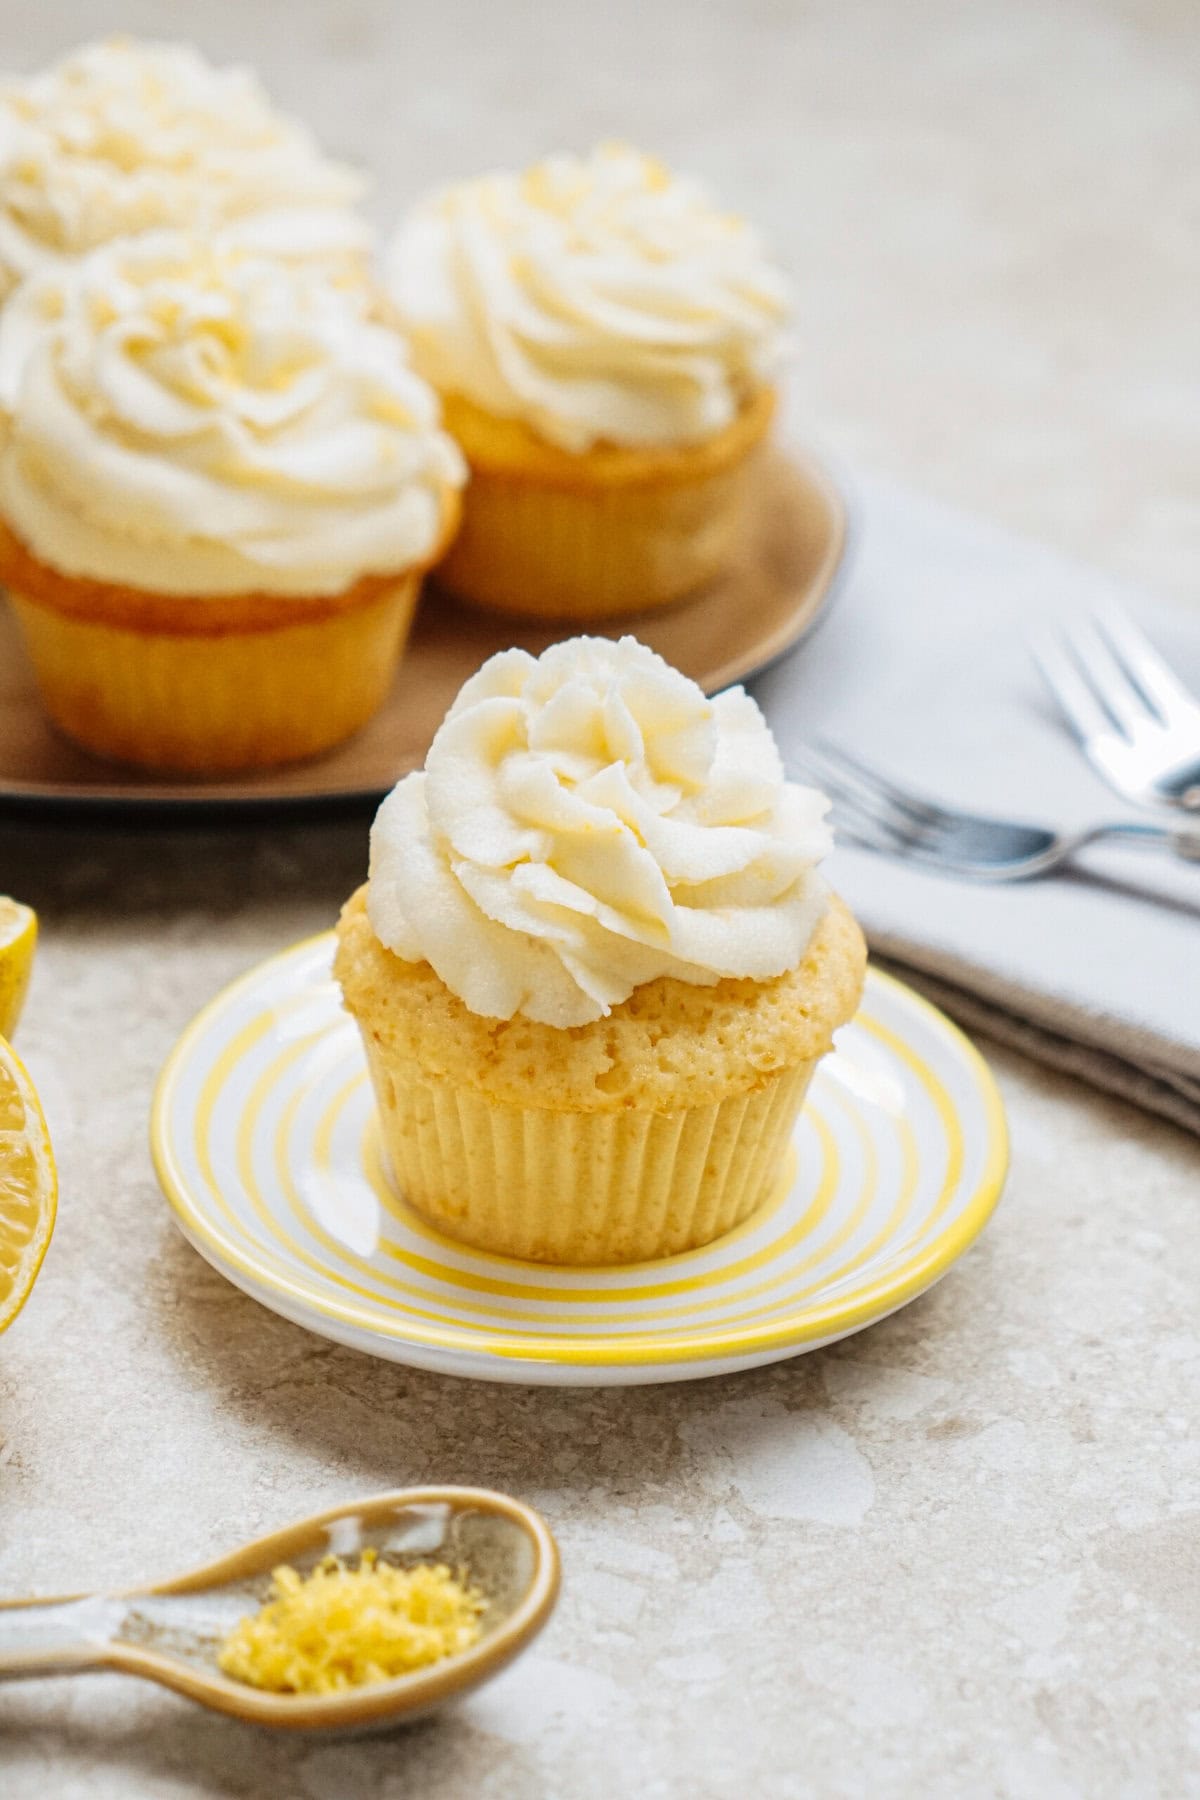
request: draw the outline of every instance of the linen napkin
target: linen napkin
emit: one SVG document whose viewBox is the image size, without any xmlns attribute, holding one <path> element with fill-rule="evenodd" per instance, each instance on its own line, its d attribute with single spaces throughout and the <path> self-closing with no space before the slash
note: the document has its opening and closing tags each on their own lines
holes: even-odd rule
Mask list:
<svg viewBox="0 0 1200 1800">
<path fill-rule="evenodd" d="M 1065 727 L 1028 654 L 1028 638 L 1036 628 L 1115 598 L 1139 622 L 1181 678 L 1200 692 L 1200 610 L 1156 602 L 1092 569 L 883 481 L 865 480 L 853 491 L 851 560 L 825 621 L 808 642 L 752 684 L 782 749 L 823 736 L 936 798 L 1013 818 L 1064 826 L 1139 815 L 1095 776 Z M 1200 866 L 1156 850 L 1094 849 L 1083 870 L 989 888 L 938 875 L 890 857 L 839 845 L 830 864 L 831 879 L 856 911 L 876 956 L 894 962 L 956 1019 L 1200 1133 Z"/>
</svg>

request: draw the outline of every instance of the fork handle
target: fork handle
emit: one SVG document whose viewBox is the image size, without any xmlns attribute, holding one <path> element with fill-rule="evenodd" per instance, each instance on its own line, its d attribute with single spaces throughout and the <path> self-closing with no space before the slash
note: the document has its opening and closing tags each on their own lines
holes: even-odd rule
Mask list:
<svg viewBox="0 0 1200 1800">
<path fill-rule="evenodd" d="M 1076 837 L 1074 848 L 1078 849 L 1099 841 L 1124 841 L 1132 845 L 1150 848 L 1166 848 L 1186 860 L 1200 860 L 1200 829 L 1182 829 L 1176 825 L 1147 821 L 1124 820 L 1102 823 L 1082 830 Z"/>
</svg>

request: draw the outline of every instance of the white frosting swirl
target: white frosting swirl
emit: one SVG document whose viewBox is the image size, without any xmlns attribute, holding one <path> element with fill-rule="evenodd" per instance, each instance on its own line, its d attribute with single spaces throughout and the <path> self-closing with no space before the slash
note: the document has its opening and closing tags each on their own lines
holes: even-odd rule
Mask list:
<svg viewBox="0 0 1200 1800">
<path fill-rule="evenodd" d="M 390 292 L 413 343 L 415 364 L 443 391 L 457 393 L 497 416 L 520 419 L 550 442 L 577 453 L 601 441 L 626 446 L 673 445 L 701 440 L 729 425 L 750 396 L 773 378 L 781 358 L 789 292 L 749 225 L 714 208 L 700 189 L 628 147 L 607 144 L 584 158 L 556 156 L 520 175 L 498 173 L 442 191 L 420 206 L 402 226 L 390 260 Z"/>
<path fill-rule="evenodd" d="M 464 479 L 461 456 L 439 426 L 438 398 L 406 362 L 404 343 L 392 330 L 364 318 L 360 301 L 309 269 L 253 256 L 232 244 L 206 244 L 175 234 L 151 234 L 102 248 L 66 272 L 25 282 L 0 315 L 0 398 L 7 410 L 0 436 L 0 508 L 14 532 L 40 560 L 62 573 L 168 594 L 212 595 L 261 591 L 307 595 L 339 594 L 365 574 L 397 572 L 429 557 L 443 532 L 448 489 Z"/>
<path fill-rule="evenodd" d="M 348 243 L 363 258 L 371 251 L 371 230 L 345 210 L 360 198 L 364 184 L 356 172 L 325 159 L 308 128 L 276 111 L 254 76 L 245 69 L 216 70 L 189 46 L 114 40 L 87 45 L 33 78 L 7 80 L 0 89 L 0 294 L 31 273 L 61 264 L 119 237 L 167 227 L 203 231 L 252 215 L 272 215 L 265 229 L 291 242 L 293 255 L 344 255 Z"/>
<path fill-rule="evenodd" d="M 428 961 L 445 984 L 476 1014 L 503 1019 L 519 1014 L 562 1028 L 604 1017 L 643 983 L 665 975 L 707 986 L 726 976 L 767 980 L 797 966 L 826 905 L 826 888 L 815 867 L 831 845 L 823 795 L 785 781 L 777 749 L 756 703 L 739 687 L 707 700 L 698 686 L 637 641 L 582 637 L 553 646 L 537 659 L 518 649 L 495 655 L 466 683 L 432 743 L 424 771 L 403 778 L 379 810 L 372 833 L 368 913 L 379 941 L 405 961 Z"/>
</svg>

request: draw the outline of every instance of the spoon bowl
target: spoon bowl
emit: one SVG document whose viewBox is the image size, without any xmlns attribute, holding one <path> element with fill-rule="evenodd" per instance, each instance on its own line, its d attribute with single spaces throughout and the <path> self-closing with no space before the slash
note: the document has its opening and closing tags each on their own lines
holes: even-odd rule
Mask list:
<svg viewBox="0 0 1200 1800">
<path fill-rule="evenodd" d="M 559 1585 L 559 1553 L 547 1526 L 536 1512 L 509 1496 L 483 1489 L 449 1487 L 402 1490 L 353 1501 L 303 1519 L 182 1576 L 125 1592 L 0 1602 L 0 1680 L 107 1670 L 142 1676 L 225 1715 L 256 1724 L 303 1731 L 379 1729 L 422 1715 L 463 1695 L 501 1670 L 536 1636 L 552 1612 Z M 256 1612 L 268 1597 L 271 1572 L 285 1562 L 305 1576 L 327 1555 L 356 1556 L 368 1548 L 401 1567 L 434 1558 L 464 1572 L 486 1599 L 481 1638 L 469 1649 L 394 1679 L 325 1695 L 275 1693 L 224 1676 L 216 1661 L 221 1642 L 243 1616 Z"/>
</svg>

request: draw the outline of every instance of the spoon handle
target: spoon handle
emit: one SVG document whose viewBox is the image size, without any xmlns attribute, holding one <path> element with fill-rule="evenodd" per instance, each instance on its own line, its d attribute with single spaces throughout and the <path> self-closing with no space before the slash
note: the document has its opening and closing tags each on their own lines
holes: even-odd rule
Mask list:
<svg viewBox="0 0 1200 1800">
<path fill-rule="evenodd" d="M 70 1673 L 103 1666 L 108 1662 L 114 1633 L 127 1610 L 120 1601 L 99 1595 L 44 1601 L 0 1602 L 0 1680 Z"/>
</svg>

